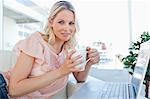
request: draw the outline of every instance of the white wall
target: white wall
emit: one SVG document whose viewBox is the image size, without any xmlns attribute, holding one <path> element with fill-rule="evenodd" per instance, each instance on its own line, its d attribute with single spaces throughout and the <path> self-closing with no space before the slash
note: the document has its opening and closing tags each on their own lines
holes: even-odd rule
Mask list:
<svg viewBox="0 0 150 99">
<path fill-rule="evenodd" d="M 15 20 L 12 19 L 4 16 L 4 49 L 7 50 L 11 50 L 15 44 L 18 40 L 18 35 L 17 26 Z"/>
<path fill-rule="evenodd" d="M 116 54 L 123 54 L 128 53 L 129 44 L 130 40 L 129 21 L 128 4 L 128 0 L 103 0 L 97 1 L 99 0 L 91 1 L 74 1 L 72 0 L 73 4 L 75 7 L 77 11 L 79 22 L 80 27 L 79 38 L 80 39 L 79 41 L 84 44 L 89 45 L 90 42 L 96 41 L 100 41 L 108 43 L 112 43 L 112 46 Z"/>
<path fill-rule="evenodd" d="M 3 49 L 3 0 L 0 0 L 0 49 Z"/>
<path fill-rule="evenodd" d="M 134 42 L 138 40 L 139 39 L 141 34 L 145 31 L 147 32 L 148 30 L 150 34 L 150 0 L 130 0 L 132 1 L 131 4 L 132 8 L 131 10 L 132 14 L 131 16 L 132 20 L 131 18 L 132 22 L 132 39 Z"/>
</svg>

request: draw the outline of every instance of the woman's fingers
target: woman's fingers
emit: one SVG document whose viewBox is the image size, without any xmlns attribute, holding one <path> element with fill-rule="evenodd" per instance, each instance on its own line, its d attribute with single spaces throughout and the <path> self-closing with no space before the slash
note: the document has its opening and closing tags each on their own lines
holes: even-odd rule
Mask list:
<svg viewBox="0 0 150 99">
<path fill-rule="evenodd" d="M 77 57 L 72 57 L 73 62 L 74 61 L 78 61 L 77 60 L 82 58 L 82 56 L 80 55 L 75 56 Z"/>
<path fill-rule="evenodd" d="M 71 51 L 67 53 L 67 57 L 65 58 L 70 59 L 71 59 L 71 56 L 77 51 L 74 49 L 72 50 Z"/>
<path fill-rule="evenodd" d="M 99 53 L 96 49 L 92 49 L 92 50 L 88 52 L 88 58 L 90 58 L 94 57 L 99 56 Z"/>
<path fill-rule="evenodd" d="M 91 58 L 99 55 L 99 53 L 98 52 L 94 52 L 89 54 L 88 53 L 88 58 Z"/>
<path fill-rule="evenodd" d="M 75 67 L 83 63 L 83 62 L 82 58 L 81 60 L 75 61 L 73 63 L 74 68 Z"/>
<path fill-rule="evenodd" d="M 82 70 L 79 68 L 71 68 L 70 71 L 75 72 L 80 72 Z"/>
<path fill-rule="evenodd" d="M 90 64 L 93 64 L 98 63 L 100 58 L 99 53 L 96 49 L 91 49 L 88 51 L 88 55 L 87 58 L 90 59 Z"/>
<path fill-rule="evenodd" d="M 98 63 L 99 61 L 99 56 L 96 56 L 90 59 L 90 61 L 92 61 L 94 63 Z"/>
<path fill-rule="evenodd" d="M 67 66 L 71 68 L 73 67 L 73 68 L 77 66 L 78 65 L 82 64 L 83 62 L 84 61 L 80 58 L 78 58 L 78 59 L 74 61 L 71 59 L 69 60 L 71 60 L 69 65 Z"/>
</svg>

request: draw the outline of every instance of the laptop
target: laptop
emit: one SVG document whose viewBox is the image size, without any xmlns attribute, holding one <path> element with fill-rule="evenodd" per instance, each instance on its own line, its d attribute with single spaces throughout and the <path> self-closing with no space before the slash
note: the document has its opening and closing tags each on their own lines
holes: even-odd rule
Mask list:
<svg viewBox="0 0 150 99">
<path fill-rule="evenodd" d="M 149 41 L 142 43 L 139 51 L 137 61 L 132 78 L 130 83 L 118 82 L 107 82 L 100 80 L 96 80 L 92 82 L 94 83 L 90 83 L 90 81 L 83 84 L 81 88 L 76 91 L 75 92 L 69 99 L 76 99 L 72 97 L 78 97 L 78 99 L 140 99 L 140 94 L 142 87 L 146 72 L 150 58 L 150 39 Z"/>
</svg>

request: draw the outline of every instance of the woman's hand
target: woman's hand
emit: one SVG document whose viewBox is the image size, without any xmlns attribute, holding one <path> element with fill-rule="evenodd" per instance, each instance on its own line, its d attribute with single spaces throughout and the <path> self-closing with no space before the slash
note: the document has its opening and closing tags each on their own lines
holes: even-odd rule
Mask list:
<svg viewBox="0 0 150 99">
<path fill-rule="evenodd" d="M 89 60 L 87 64 L 89 66 L 90 66 L 99 62 L 99 57 L 100 59 L 99 53 L 96 49 L 88 47 L 86 48 L 87 52 L 87 60 Z"/>
<path fill-rule="evenodd" d="M 61 74 L 62 75 L 66 75 L 72 72 L 77 72 L 81 70 L 74 67 L 76 67 L 76 66 L 82 63 L 83 63 L 82 58 L 82 56 L 80 55 L 75 56 L 77 57 L 72 57 L 72 55 L 77 51 L 73 50 L 69 52 L 68 52 L 63 64 L 61 65 L 59 69 Z"/>
</svg>

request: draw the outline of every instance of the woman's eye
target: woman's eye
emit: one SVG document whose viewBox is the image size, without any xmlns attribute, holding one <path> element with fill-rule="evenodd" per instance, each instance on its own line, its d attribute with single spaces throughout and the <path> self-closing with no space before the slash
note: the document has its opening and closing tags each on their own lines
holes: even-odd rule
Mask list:
<svg viewBox="0 0 150 99">
<path fill-rule="evenodd" d="M 71 25 L 72 25 L 76 24 L 73 22 L 68 23 Z"/>
<path fill-rule="evenodd" d="M 64 24 L 64 22 L 62 21 L 60 21 L 57 23 Z"/>
</svg>

